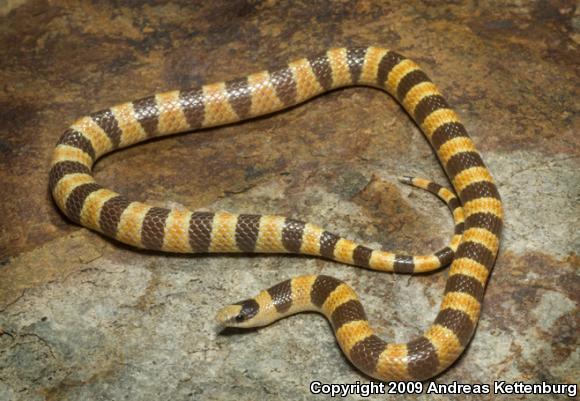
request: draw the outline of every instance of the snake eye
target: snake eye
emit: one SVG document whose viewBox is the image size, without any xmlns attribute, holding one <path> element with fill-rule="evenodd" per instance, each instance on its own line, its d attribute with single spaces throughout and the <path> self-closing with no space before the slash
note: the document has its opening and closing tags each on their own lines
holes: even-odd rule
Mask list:
<svg viewBox="0 0 580 401">
<path fill-rule="evenodd" d="M 239 314 L 235 317 L 235 321 L 239 323 L 240 322 L 242 322 L 246 319 L 245 318 L 243 314 Z"/>
</svg>

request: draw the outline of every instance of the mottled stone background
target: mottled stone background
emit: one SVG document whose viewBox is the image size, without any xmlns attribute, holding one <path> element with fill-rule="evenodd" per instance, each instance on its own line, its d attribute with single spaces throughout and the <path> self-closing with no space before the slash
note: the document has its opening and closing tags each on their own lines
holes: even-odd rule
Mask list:
<svg viewBox="0 0 580 401">
<path fill-rule="evenodd" d="M 51 202 L 46 186 L 51 149 L 68 123 L 85 113 L 161 91 L 239 76 L 332 46 L 376 44 L 396 49 L 423 65 L 461 115 L 498 182 L 506 210 L 505 238 L 488 290 L 479 329 L 464 357 L 436 380 L 440 382 L 491 383 L 495 380 L 574 383 L 580 381 L 579 320 L 579 107 L 578 73 L 580 16 L 573 0 L 507 1 L 311 1 L 82 1 L 0 0 L 0 400 L 309 400 L 309 382 L 352 382 L 365 379 L 343 358 L 326 320 L 315 314 L 295 316 L 258 331 L 217 336 L 212 321 L 216 309 L 296 274 L 326 273 L 346 280 L 360 292 L 372 322 L 384 338 L 404 341 L 418 334 L 434 319 L 444 288 L 447 271 L 416 277 L 382 274 L 310 258 L 273 256 L 178 256 L 136 251 L 67 222 Z M 316 222 L 352 238 L 392 250 L 429 251 L 445 244 L 452 234 L 452 221 L 445 207 L 431 196 L 396 183 L 396 175 L 412 174 L 448 183 L 421 132 L 390 97 L 371 89 L 353 88 L 337 91 L 276 116 L 143 144 L 105 158 L 95 167 L 98 181 L 131 196 L 157 204 L 172 202 L 194 208 L 284 214 Z M 559 397 L 506 396 L 497 399 L 550 399 Z M 424 394 L 401 399 L 428 399 Z"/>
</svg>

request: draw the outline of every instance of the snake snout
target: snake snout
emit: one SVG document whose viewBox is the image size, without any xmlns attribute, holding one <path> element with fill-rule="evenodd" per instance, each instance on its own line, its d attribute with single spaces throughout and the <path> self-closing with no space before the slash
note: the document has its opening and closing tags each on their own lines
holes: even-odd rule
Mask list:
<svg viewBox="0 0 580 401">
<path fill-rule="evenodd" d="M 256 316 L 260 308 L 259 305 L 255 299 L 249 299 L 227 306 L 219 310 L 216 316 L 217 322 L 223 327 L 230 327 L 245 328 L 256 327 L 260 325 L 260 319 L 255 319 Z"/>
<path fill-rule="evenodd" d="M 226 327 L 235 327 L 237 318 L 240 314 L 242 307 L 241 305 L 229 305 L 224 307 L 218 311 L 215 317 L 216 322 L 221 326 Z"/>
</svg>

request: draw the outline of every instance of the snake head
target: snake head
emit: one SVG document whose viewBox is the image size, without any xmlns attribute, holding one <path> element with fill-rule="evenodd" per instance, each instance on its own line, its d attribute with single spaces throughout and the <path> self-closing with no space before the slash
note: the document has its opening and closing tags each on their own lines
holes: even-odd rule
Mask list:
<svg viewBox="0 0 580 401">
<path fill-rule="evenodd" d="M 248 300 L 242 301 L 235 304 L 229 305 L 220 309 L 216 315 L 216 320 L 221 327 L 231 327 L 246 328 L 261 326 L 254 318 L 258 313 L 259 309 L 259 305 L 255 299 L 249 299 Z"/>
</svg>

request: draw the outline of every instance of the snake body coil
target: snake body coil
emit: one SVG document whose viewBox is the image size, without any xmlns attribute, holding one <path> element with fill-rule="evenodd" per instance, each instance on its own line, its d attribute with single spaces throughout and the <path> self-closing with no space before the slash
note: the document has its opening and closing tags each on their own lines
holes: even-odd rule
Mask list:
<svg viewBox="0 0 580 401">
<path fill-rule="evenodd" d="M 302 276 L 283 282 L 253 298 L 222 309 L 217 318 L 224 324 L 243 327 L 266 324 L 281 317 L 304 310 L 320 310 L 330 319 L 342 350 L 352 363 L 365 373 L 383 380 L 420 380 L 432 377 L 453 363 L 466 347 L 477 325 L 486 284 L 497 254 L 502 223 L 502 203 L 491 176 L 464 127 L 429 78 L 415 63 L 395 52 L 375 47 L 332 48 L 319 56 L 297 60 L 280 69 L 260 72 L 240 79 L 208 85 L 193 90 L 168 92 L 112 107 L 79 119 L 63 134 L 54 152 L 49 183 L 51 192 L 59 208 L 73 221 L 133 246 L 171 252 L 288 252 L 324 256 L 341 262 L 379 270 L 412 273 L 432 270 L 453 261 L 439 313 L 433 325 L 422 335 L 405 344 L 386 343 L 375 335 L 353 290 L 344 283 L 327 276 Z M 94 162 L 106 153 L 155 137 L 239 121 L 286 108 L 333 89 L 353 85 L 373 86 L 383 89 L 399 101 L 420 127 L 436 152 L 459 197 L 460 203 L 452 195 L 442 195 L 454 211 L 456 233 L 451 245 L 431 255 L 407 256 L 371 249 L 328 232 L 313 224 L 278 216 L 199 212 L 155 207 L 129 199 L 97 184 L 90 173 Z"/>
</svg>

